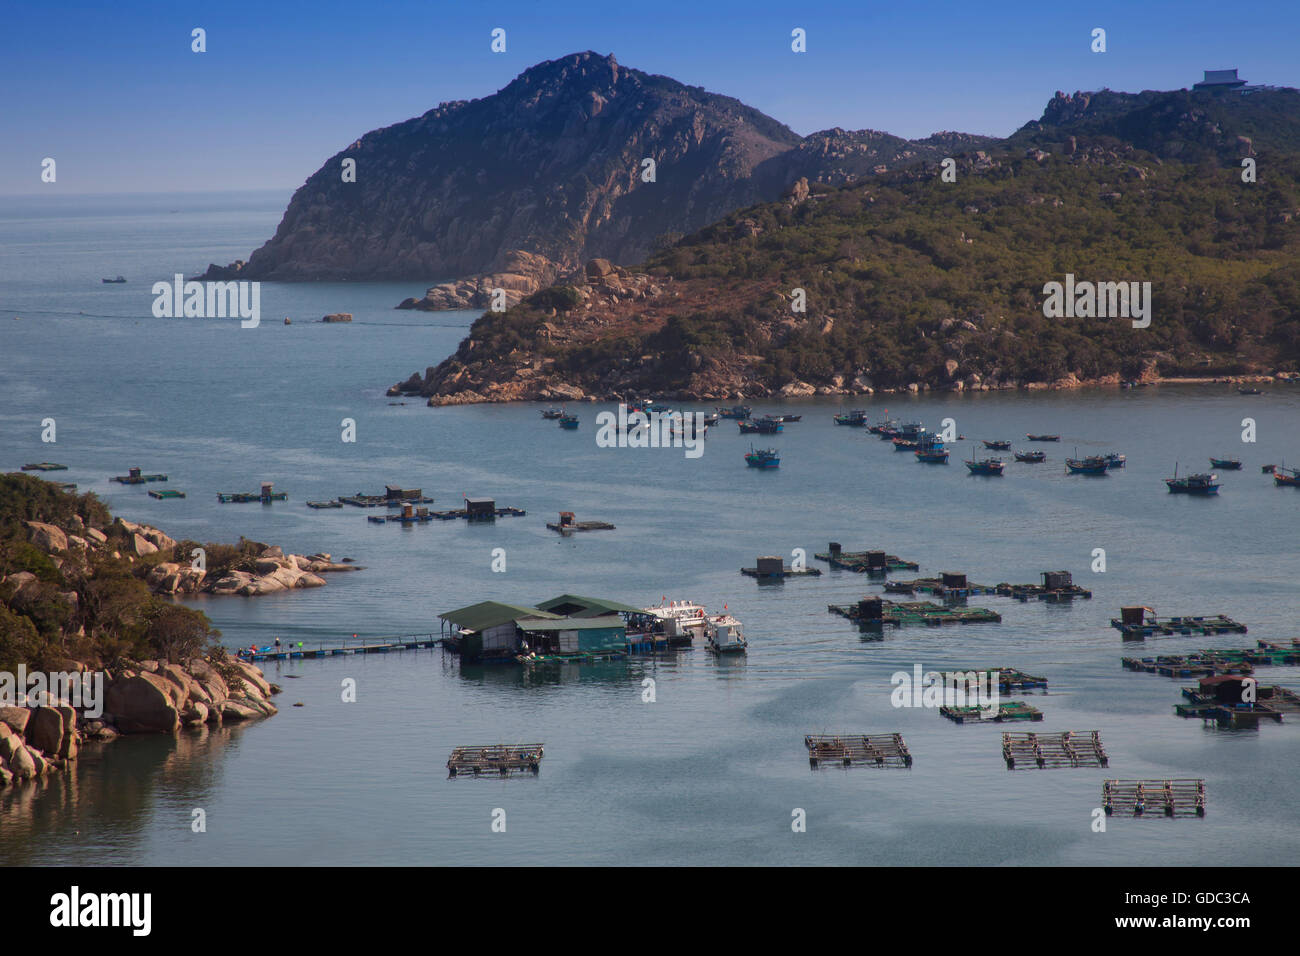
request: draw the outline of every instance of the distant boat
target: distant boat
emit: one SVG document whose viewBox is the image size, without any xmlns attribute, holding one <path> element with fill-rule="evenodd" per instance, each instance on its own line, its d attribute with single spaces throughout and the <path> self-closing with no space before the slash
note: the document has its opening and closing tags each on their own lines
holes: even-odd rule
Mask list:
<svg viewBox="0 0 1300 956">
<path fill-rule="evenodd" d="M 1040 463 L 1046 461 L 1046 453 L 1041 451 L 1026 451 L 1028 452 L 1017 451 L 1014 456 L 1017 461 L 1029 463 Z"/>
<path fill-rule="evenodd" d="M 1109 453 L 1101 457 L 1106 460 L 1108 468 L 1121 468 L 1126 466 L 1126 455 L 1115 453 Z"/>
<path fill-rule="evenodd" d="M 899 423 L 897 419 L 886 418 L 874 424 L 868 426 L 868 431 L 874 434 L 881 435 L 887 430 L 892 431 Z"/>
<path fill-rule="evenodd" d="M 1105 475 L 1109 467 L 1109 461 L 1103 456 L 1089 456 L 1082 459 L 1068 458 L 1065 461 L 1069 473 L 1089 475 Z"/>
<path fill-rule="evenodd" d="M 125 283 L 127 280 L 122 276 L 120 275 L 115 278 L 102 278 L 102 283 L 111 284 L 116 284 Z"/>
<path fill-rule="evenodd" d="M 987 449 L 994 450 L 1010 450 L 1011 446 L 1011 441 L 996 440 L 992 441 L 987 440 L 983 440 L 983 444 Z"/>
<path fill-rule="evenodd" d="M 570 430 L 576 430 L 579 425 L 579 418 L 576 416 L 565 414 L 559 418 L 559 427 Z"/>
<path fill-rule="evenodd" d="M 1177 493 L 1206 496 L 1218 494 L 1219 490 L 1218 476 L 1214 474 L 1195 474 L 1181 478 L 1177 478 L 1177 467 L 1174 478 L 1164 479 L 1170 493 Z"/>
<path fill-rule="evenodd" d="M 777 416 L 769 415 L 763 417 L 767 419 L 773 419 L 785 423 L 800 422 L 803 415 L 792 415 L 786 414 Z"/>
<path fill-rule="evenodd" d="M 1242 395 L 1260 395 L 1263 393 L 1260 389 L 1252 387 L 1238 387 L 1237 391 Z"/>
<path fill-rule="evenodd" d="M 554 420 L 562 418 L 565 413 L 563 409 L 550 408 L 541 411 L 541 415 L 543 419 Z"/>
<path fill-rule="evenodd" d="M 842 425 L 852 427 L 866 427 L 868 423 L 867 420 L 867 414 L 865 409 L 859 409 L 844 413 L 834 414 L 834 421 L 836 425 Z"/>
<path fill-rule="evenodd" d="M 1283 466 L 1274 466 L 1273 475 L 1276 485 L 1281 486 L 1300 487 L 1300 470 L 1287 468 Z"/>
<path fill-rule="evenodd" d="M 749 418 L 752 409 L 749 406 L 737 405 L 729 408 L 718 408 L 717 412 L 720 417 L 724 419 L 745 420 Z"/>
<path fill-rule="evenodd" d="M 892 443 L 896 451 L 915 451 L 919 446 L 919 440 L 900 437 L 896 437 L 892 439 Z"/>
<path fill-rule="evenodd" d="M 777 449 L 760 449 L 756 450 L 751 447 L 751 451 L 744 456 L 748 467 L 764 469 L 773 469 L 779 467 L 780 461 Z"/>
<path fill-rule="evenodd" d="M 1224 459 L 1210 457 L 1212 467 L 1224 470 L 1242 470 L 1242 463 L 1239 459 L 1223 458 Z"/>
<path fill-rule="evenodd" d="M 1004 463 L 1001 459 L 993 458 L 989 458 L 984 460 L 976 461 L 969 460 L 964 462 L 972 474 L 979 475 L 1003 475 Z"/>
<path fill-rule="evenodd" d="M 947 463 L 950 454 L 942 442 L 936 438 L 930 437 L 925 439 L 920 439 L 914 453 L 918 461 L 925 463 Z"/>
<path fill-rule="evenodd" d="M 743 421 L 738 422 L 739 431 L 743 434 L 747 433 L 772 434 L 782 432 L 784 426 L 780 420 L 768 418 Z"/>
<path fill-rule="evenodd" d="M 1036 434 L 1027 434 L 1026 436 L 1027 440 L 1037 442 L 1060 442 L 1060 435 Z"/>
</svg>

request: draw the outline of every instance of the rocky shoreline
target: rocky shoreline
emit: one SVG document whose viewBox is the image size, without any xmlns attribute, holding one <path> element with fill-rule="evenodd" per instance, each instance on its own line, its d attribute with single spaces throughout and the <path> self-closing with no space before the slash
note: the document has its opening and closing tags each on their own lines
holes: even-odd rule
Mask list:
<svg viewBox="0 0 1300 956">
<path fill-rule="evenodd" d="M 73 768 L 83 745 L 92 742 L 108 742 L 126 734 L 175 733 L 182 729 L 269 717 L 279 712 L 271 700 L 282 688 L 267 681 L 260 668 L 222 655 L 208 659 L 193 659 L 182 664 L 148 660 L 103 671 L 89 671 L 76 661 L 65 664 L 67 671 L 103 681 L 103 698 L 93 717 L 69 698 L 57 699 L 43 693 L 39 699 L 21 699 L 20 705 L 0 707 L 0 787 L 14 785 Z"/>
</svg>

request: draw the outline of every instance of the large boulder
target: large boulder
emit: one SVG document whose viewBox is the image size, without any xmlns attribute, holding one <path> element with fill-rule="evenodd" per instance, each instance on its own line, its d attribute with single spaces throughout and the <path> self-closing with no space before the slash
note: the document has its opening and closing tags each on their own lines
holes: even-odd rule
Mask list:
<svg viewBox="0 0 1300 956">
<path fill-rule="evenodd" d="M 237 666 L 239 667 L 245 676 L 246 682 L 250 683 L 256 687 L 264 697 L 269 698 L 272 693 L 271 686 L 265 679 L 261 670 L 253 665 L 240 661 L 236 661 Z"/>
<path fill-rule="evenodd" d="M 33 709 L 31 719 L 28 724 L 26 736 L 29 743 L 41 751 L 57 753 L 62 745 L 65 731 L 64 716 L 60 709 L 42 706 Z"/>
<path fill-rule="evenodd" d="M 179 726 L 179 714 L 173 697 L 175 685 L 154 674 L 142 673 L 115 681 L 107 690 L 105 696 L 105 711 L 113 716 L 114 723 L 121 733 L 174 732 Z"/>
<path fill-rule="evenodd" d="M 25 734 L 27 726 L 32 715 L 32 711 L 25 707 L 9 706 L 11 707 L 0 707 L 0 721 L 18 734 Z"/>
<path fill-rule="evenodd" d="M 68 550 L 68 540 L 66 534 L 56 526 L 36 521 L 27 521 L 30 542 L 38 548 L 48 553 Z"/>
<path fill-rule="evenodd" d="M 158 547 L 140 534 L 132 534 L 128 540 L 128 552 L 142 557 L 155 553 L 159 550 Z"/>
<path fill-rule="evenodd" d="M 244 702 L 231 699 L 222 704 L 221 711 L 223 718 L 229 720 L 242 720 L 253 719 L 263 716 L 261 711 Z"/>
<path fill-rule="evenodd" d="M 0 748 L 0 754 L 5 757 L 8 767 L 14 778 L 25 780 L 34 779 L 38 774 L 38 765 L 34 756 L 20 743 L 7 754 Z"/>
</svg>

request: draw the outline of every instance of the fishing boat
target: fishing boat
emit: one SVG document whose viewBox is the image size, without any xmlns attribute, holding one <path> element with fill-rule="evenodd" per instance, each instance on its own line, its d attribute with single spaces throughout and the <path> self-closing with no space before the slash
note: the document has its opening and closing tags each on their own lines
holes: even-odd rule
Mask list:
<svg viewBox="0 0 1300 956">
<path fill-rule="evenodd" d="M 1300 487 L 1300 470 L 1288 468 L 1279 465 L 1274 467 L 1272 474 L 1276 485 L 1281 486 Z"/>
<path fill-rule="evenodd" d="M 1211 457 L 1210 460 L 1212 467 L 1224 470 L 1242 470 L 1242 463 L 1239 459 L 1225 458 L 1217 458 Z"/>
<path fill-rule="evenodd" d="M 774 469 L 779 467 L 780 461 L 777 449 L 760 449 L 756 450 L 751 447 L 751 451 L 744 456 L 748 467 L 764 469 Z"/>
<path fill-rule="evenodd" d="M 1003 451 L 1011 449 L 1011 441 L 993 440 L 995 441 L 986 440 L 982 442 L 986 449 Z"/>
<path fill-rule="evenodd" d="M 716 414 L 705 414 L 702 419 L 702 424 L 707 427 L 710 427 L 717 424 L 720 420 L 720 415 Z"/>
<path fill-rule="evenodd" d="M 1263 393 L 1260 389 L 1252 387 L 1238 387 L 1237 391 L 1242 395 L 1260 395 Z"/>
<path fill-rule="evenodd" d="M 740 433 L 774 434 L 782 432 L 784 426 L 780 420 L 767 418 L 755 420 L 738 421 Z"/>
<path fill-rule="evenodd" d="M 787 423 L 799 422 L 802 418 L 802 415 L 792 415 L 786 414 L 777 416 L 769 415 L 763 417 L 767 419 L 772 419 L 780 422 Z"/>
<path fill-rule="evenodd" d="M 1121 468 L 1126 466 L 1126 455 L 1115 453 L 1109 453 L 1101 457 L 1106 460 L 1108 468 Z"/>
<path fill-rule="evenodd" d="M 669 602 L 665 599 L 660 605 L 644 608 L 645 612 L 655 619 L 657 631 L 661 633 L 668 646 L 681 646 L 690 645 L 697 636 L 704 636 L 706 620 L 706 613 L 703 606 L 687 601 L 673 601 Z"/>
<path fill-rule="evenodd" d="M 742 420 L 748 420 L 752 409 L 748 406 L 736 405 L 729 408 L 717 408 L 717 414 L 723 419 Z"/>
<path fill-rule="evenodd" d="M 886 430 L 895 430 L 899 423 L 897 419 L 887 418 L 866 427 L 870 433 L 879 435 L 883 434 Z"/>
<path fill-rule="evenodd" d="M 572 415 L 564 414 L 559 419 L 559 427 L 570 430 L 577 430 L 579 423 L 579 417 Z"/>
<path fill-rule="evenodd" d="M 543 419 L 550 420 L 557 420 L 563 417 L 565 413 L 563 409 L 550 408 L 541 410 L 541 415 Z"/>
<path fill-rule="evenodd" d="M 918 448 L 920 443 L 917 439 L 912 439 L 900 437 L 896 437 L 892 439 L 892 445 L 896 451 L 914 451 Z"/>
<path fill-rule="evenodd" d="M 1018 451 L 1013 454 L 1015 458 L 1018 462 L 1035 463 L 1041 463 L 1046 461 L 1046 453 L 1041 451 Z"/>
<path fill-rule="evenodd" d="M 920 441 L 914 453 L 918 461 L 925 463 L 947 463 L 950 454 L 944 446 L 943 442 L 937 439 L 932 438 Z"/>
<path fill-rule="evenodd" d="M 1095 475 L 1105 475 L 1109 467 L 1107 459 L 1102 456 L 1089 456 L 1081 459 L 1075 458 L 1068 458 L 1064 461 L 1069 472 L 1074 474 Z"/>
<path fill-rule="evenodd" d="M 1035 442 L 1060 442 L 1060 435 L 1036 434 L 1027 434 L 1026 436 L 1027 440 Z"/>
<path fill-rule="evenodd" d="M 866 409 L 859 409 L 844 413 L 834 414 L 834 421 L 836 425 L 842 425 L 852 427 L 866 427 L 868 423 Z"/>
<path fill-rule="evenodd" d="M 114 278 L 102 278 L 102 283 L 109 284 L 118 284 L 125 283 L 127 280 L 122 276 L 120 275 Z"/>
<path fill-rule="evenodd" d="M 1177 477 L 1177 465 L 1174 478 L 1164 479 L 1170 493 L 1177 493 L 1206 496 L 1218 494 L 1219 490 L 1218 476 L 1214 474 L 1194 474 L 1181 478 Z"/>
<path fill-rule="evenodd" d="M 1001 459 L 993 458 L 989 458 L 980 461 L 966 460 L 965 464 L 973 475 L 1003 475 L 1004 463 Z"/>
<path fill-rule="evenodd" d="M 733 616 L 724 613 L 707 619 L 705 626 L 706 647 L 709 651 L 718 654 L 730 654 L 745 653 L 748 645 L 743 635 L 743 625 Z"/>
</svg>

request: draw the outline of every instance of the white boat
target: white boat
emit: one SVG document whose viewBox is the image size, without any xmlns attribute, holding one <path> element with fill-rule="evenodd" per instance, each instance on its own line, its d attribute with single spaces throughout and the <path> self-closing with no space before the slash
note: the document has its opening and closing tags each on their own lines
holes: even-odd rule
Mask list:
<svg viewBox="0 0 1300 956">
<path fill-rule="evenodd" d="M 657 606 L 645 608 L 646 612 L 661 621 L 663 635 L 670 646 L 691 644 L 697 636 L 704 636 L 706 615 L 703 606 L 686 601 L 671 601 Z"/>
<path fill-rule="evenodd" d="M 720 654 L 745 653 L 748 644 L 743 635 L 743 626 L 737 619 L 727 613 L 708 618 L 705 627 L 706 642 L 709 651 Z"/>
</svg>

